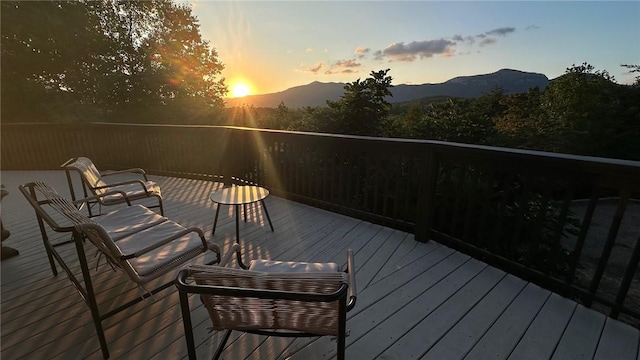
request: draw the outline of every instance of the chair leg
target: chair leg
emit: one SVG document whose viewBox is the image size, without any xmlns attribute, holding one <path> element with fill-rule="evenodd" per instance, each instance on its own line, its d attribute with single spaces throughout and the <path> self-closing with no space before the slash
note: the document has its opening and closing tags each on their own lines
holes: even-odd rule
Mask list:
<svg viewBox="0 0 640 360">
<path fill-rule="evenodd" d="M 185 337 L 187 345 L 188 356 L 190 360 L 195 360 L 197 359 L 196 355 L 195 344 L 192 325 L 188 300 L 188 294 L 182 291 L 179 291 L 180 304 L 181 308 Z"/>
<path fill-rule="evenodd" d="M 214 236 L 216 227 L 217 226 L 218 218 L 219 213 L 221 205 L 219 204 L 218 203 L 217 207 L 212 230 L 212 237 Z"/>
<path fill-rule="evenodd" d="M 236 243 L 239 244 L 239 239 L 240 241 L 239 234 L 239 212 L 240 210 L 239 205 L 235 205 L 236 226 Z"/>
<path fill-rule="evenodd" d="M 92 202 L 87 202 L 87 206 L 88 213 L 90 218 L 94 216 L 92 212 Z M 88 193 L 86 185 L 84 182 L 82 182 L 84 195 L 84 199 L 88 197 Z M 94 204 L 96 203 L 94 202 L 93 202 Z M 101 212 L 101 209 L 100 210 Z"/>
<path fill-rule="evenodd" d="M 57 268 L 55 264 L 54 259 L 52 252 L 52 246 L 49 241 L 43 221 L 41 217 L 37 215 L 37 220 L 39 225 L 43 242 L 47 256 L 49 261 L 50 267 L 54 276 L 57 276 L 58 272 L 57 273 Z"/>
<path fill-rule="evenodd" d="M 346 297 L 341 298 L 339 301 L 339 313 L 338 326 L 337 351 L 337 360 L 345 360 L 346 336 Z"/>
<path fill-rule="evenodd" d="M 213 358 L 213 359 L 217 360 L 219 359 L 230 336 L 231 332 L 231 330 L 225 330 L 225 334 L 224 334 Z"/>
<path fill-rule="evenodd" d="M 108 347 L 102 324 L 102 320 L 97 303 L 92 283 L 92 281 L 86 257 L 84 252 L 83 239 L 82 235 L 74 231 L 74 237 L 76 248 L 82 271 L 85 284 L 86 298 L 86 302 L 90 309 L 94 323 L 104 359 L 109 359 L 109 354 Z"/>
<path fill-rule="evenodd" d="M 274 231 L 274 230 L 269 214 L 265 203 L 264 200 L 261 200 L 261 204 L 264 210 L 266 215 L 272 232 Z"/>
<path fill-rule="evenodd" d="M 159 196 L 158 198 L 160 214 L 163 216 L 164 216 L 164 212 L 162 199 Z"/>
</svg>

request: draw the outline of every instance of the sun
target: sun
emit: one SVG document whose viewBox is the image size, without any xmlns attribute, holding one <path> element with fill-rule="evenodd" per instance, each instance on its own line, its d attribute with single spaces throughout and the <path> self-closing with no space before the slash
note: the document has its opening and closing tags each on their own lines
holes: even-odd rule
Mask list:
<svg viewBox="0 0 640 360">
<path fill-rule="evenodd" d="M 243 97 L 249 95 L 251 91 L 248 85 L 244 83 L 237 83 L 232 87 L 231 92 L 232 97 L 236 98 L 239 97 Z"/>
</svg>

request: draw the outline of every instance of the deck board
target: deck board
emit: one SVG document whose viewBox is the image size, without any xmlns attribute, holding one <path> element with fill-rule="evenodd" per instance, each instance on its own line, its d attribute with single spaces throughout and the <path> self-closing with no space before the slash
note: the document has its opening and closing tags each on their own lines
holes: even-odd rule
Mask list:
<svg viewBox="0 0 640 360">
<path fill-rule="evenodd" d="M 549 292 L 533 284 L 528 284 L 525 288 L 504 311 L 493 325 L 467 355 L 464 359 L 485 359 L 490 357 L 494 359 L 506 359 L 518 343 L 520 339 L 535 317 L 550 294 Z"/>
<path fill-rule="evenodd" d="M 577 304 L 556 294 L 551 294 L 538 315 L 533 322 L 508 359 L 520 360 L 548 358 L 552 355 L 556 345 L 570 319 Z"/>
<path fill-rule="evenodd" d="M 592 359 L 594 355 L 601 336 L 606 317 L 601 314 L 586 308 L 584 306 L 578 305 L 553 355 L 552 359 L 565 359 L 569 357 L 576 359 Z"/>
<path fill-rule="evenodd" d="M 490 267 L 485 267 L 465 286 L 461 288 L 434 311 L 419 322 L 417 326 L 387 349 L 381 354 L 381 358 L 412 359 L 417 359 L 424 355 L 426 349 L 432 346 L 454 325 L 506 275 L 503 271 Z"/>
<path fill-rule="evenodd" d="M 598 348 L 594 356 L 595 360 L 615 359 L 624 360 L 632 360 L 637 357 L 636 347 L 632 345 L 639 342 L 639 334 L 629 325 L 608 318 L 606 321 Z"/>
<path fill-rule="evenodd" d="M 354 250 L 358 295 L 357 305 L 348 315 L 347 357 L 353 359 L 461 359 L 487 358 L 534 359 L 557 358 L 640 359 L 640 331 L 631 327 L 435 242 L 418 243 L 411 234 L 271 196 L 265 200 L 275 231 L 271 232 L 261 206 L 248 206 L 246 223 L 241 217 L 240 234 L 245 263 L 254 258 L 306 261 L 332 261 L 344 266 L 347 248 Z M 44 359 L 101 359 L 101 351 L 88 310 L 62 270 L 56 278 L 52 275 L 33 212 L 17 189 L 17 185 L 35 180 L 48 181 L 64 196 L 70 196 L 63 171 L 3 172 L 1 180 L 11 194 L 2 202 L 4 224 L 13 234 L 3 245 L 17 248 L 21 255 L 1 262 L 1 357 L 9 359 L 25 358 Z M 105 321 L 104 327 L 112 359 L 170 359 L 187 358 L 177 291 L 172 288 L 154 300 L 149 299 Z M 336 357 L 335 340 L 329 337 L 288 339 L 251 335 L 233 332 L 225 353 L 225 359 L 315 359 Z M 208 198 L 221 184 L 204 181 L 153 176 L 162 188 L 166 216 L 184 225 L 201 227 L 209 237 L 216 207 Z M 101 310 L 138 295 L 138 289 L 121 274 L 101 265 L 92 274 Z M 221 333 L 209 333 L 208 314 L 195 295 L 190 300 L 199 358 L 209 358 L 215 350 Z M 227 250 L 235 239 L 235 215 L 230 207 L 222 206 L 214 241 Z M 73 243 L 57 248 L 75 274 L 81 274 Z M 50 238 L 60 241 L 68 239 L 68 235 L 50 233 Z M 93 267 L 96 261 L 88 244 L 86 252 Z M 201 263 L 211 259 L 212 253 L 195 261 Z"/>
</svg>

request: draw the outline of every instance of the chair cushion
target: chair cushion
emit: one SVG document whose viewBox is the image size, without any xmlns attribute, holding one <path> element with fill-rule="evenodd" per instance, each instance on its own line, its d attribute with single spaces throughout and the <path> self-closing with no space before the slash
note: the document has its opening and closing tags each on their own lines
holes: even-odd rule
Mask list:
<svg viewBox="0 0 640 360">
<path fill-rule="evenodd" d="M 141 205 L 131 205 L 91 219 L 102 226 L 112 239 L 114 241 L 154 226 L 168 220 L 166 217 L 161 216 L 145 207 Z"/>
<path fill-rule="evenodd" d="M 337 272 L 341 270 L 336 263 L 318 263 L 296 262 L 289 262 L 259 259 L 257 260 L 251 260 L 248 270 L 272 273 L 278 273 L 321 272 Z"/>
<path fill-rule="evenodd" d="M 134 258 L 127 260 L 132 268 L 137 272 L 140 277 L 144 277 L 156 272 L 160 272 L 171 265 L 171 269 L 177 264 L 184 262 L 192 258 L 196 254 L 204 251 L 205 249 L 203 242 L 197 233 L 192 232 L 160 247 Z M 132 254 L 151 245 L 168 238 L 186 229 L 172 220 L 168 220 L 157 225 L 135 233 L 119 240 L 115 244 L 123 254 Z"/>
<path fill-rule="evenodd" d="M 135 184 L 130 184 L 114 186 L 111 186 L 100 190 L 101 193 L 113 191 L 122 191 L 132 200 L 143 198 L 147 197 L 145 190 L 141 188 L 140 184 L 136 183 Z M 155 182 L 151 181 L 143 181 L 144 185 L 149 192 L 156 195 L 160 196 L 161 192 L 160 188 Z M 113 194 L 104 197 L 103 200 L 105 203 L 114 202 L 121 203 L 123 199 L 120 194 Z"/>
</svg>

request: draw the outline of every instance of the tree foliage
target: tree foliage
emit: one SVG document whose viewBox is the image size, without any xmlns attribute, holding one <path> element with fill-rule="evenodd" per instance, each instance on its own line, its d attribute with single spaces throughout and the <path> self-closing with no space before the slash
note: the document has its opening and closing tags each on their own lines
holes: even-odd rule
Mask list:
<svg viewBox="0 0 640 360">
<path fill-rule="evenodd" d="M 629 69 L 629 73 L 633 74 L 636 73 L 640 73 L 640 65 L 624 64 L 620 65 L 625 68 Z M 640 86 L 640 74 L 638 75 L 636 75 L 634 84 L 632 85 L 636 86 Z"/>
<path fill-rule="evenodd" d="M 103 0 L 99 1 L 40 1 L 36 2 L 2 1 L 2 90 L 3 98 L 2 117 L 4 121 L 80 121 L 87 120 L 168 122 L 178 119 L 197 119 L 223 106 L 222 98 L 227 88 L 219 77 L 223 66 L 217 59 L 217 54 L 200 35 L 198 22 L 186 4 L 179 5 L 167 0 L 139 1 Z"/>
<path fill-rule="evenodd" d="M 579 154 L 612 157 L 623 156 L 622 151 L 628 151 L 624 148 L 631 139 L 627 137 L 633 134 L 638 135 L 639 115 L 637 103 L 638 96 L 633 101 L 633 94 L 638 95 L 638 90 L 614 83 L 614 78 L 605 71 L 594 71 L 593 66 L 585 63 L 581 65 L 568 68 L 565 74 L 551 82 L 541 98 L 541 108 L 549 123 L 553 124 L 558 137 L 556 151 Z"/>
<path fill-rule="evenodd" d="M 364 135 L 368 135 L 372 136 L 377 135 L 380 126 L 383 120 L 387 116 L 391 106 L 386 100 L 387 97 L 392 95 L 390 90 L 392 77 L 387 76 L 388 70 L 372 71 L 371 76 L 363 81 L 357 80 L 344 86 L 345 92 L 337 102 L 327 101 L 329 108 L 334 111 L 337 127 L 335 132 L 339 132 L 347 134 Z"/>
</svg>

